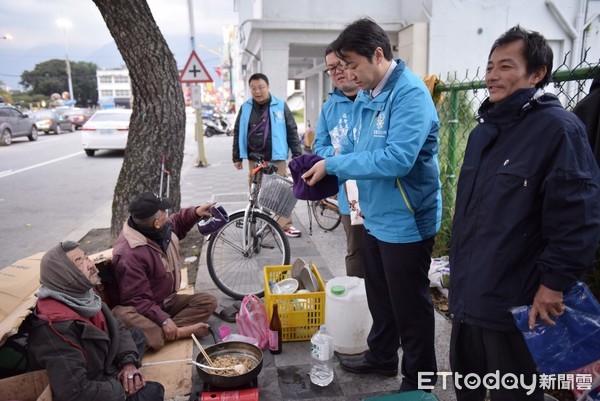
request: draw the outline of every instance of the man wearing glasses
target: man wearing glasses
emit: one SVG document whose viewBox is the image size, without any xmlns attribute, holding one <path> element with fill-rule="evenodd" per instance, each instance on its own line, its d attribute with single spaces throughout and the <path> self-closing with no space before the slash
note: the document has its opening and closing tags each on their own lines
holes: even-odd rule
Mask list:
<svg viewBox="0 0 600 401">
<path fill-rule="evenodd" d="M 263 156 L 263 159 L 271 162 L 276 165 L 278 169 L 277 173 L 286 177 L 288 148 L 294 157 L 300 156 L 302 152 L 300 141 L 297 131 L 297 126 L 290 110 L 284 100 L 271 95 L 269 91 L 269 82 L 267 76 L 261 73 L 256 73 L 250 77 L 249 82 L 252 98 L 242 104 L 240 112 L 237 117 L 234 128 L 233 150 L 232 155 L 234 166 L 239 170 L 243 169 L 242 159 L 248 159 L 249 179 L 256 160 L 252 159 L 251 153 L 257 153 Z M 292 226 L 291 218 L 279 216 L 278 221 L 288 237 L 301 237 L 301 232 Z"/>
<path fill-rule="evenodd" d="M 336 55 L 341 59 L 347 75 L 360 89 L 352 111 L 351 133 L 342 145 L 340 154 L 318 162 L 302 176 L 309 185 L 314 185 L 327 174 L 337 175 L 340 180 L 356 179 L 365 230 L 362 243 L 365 267 L 365 284 L 369 309 L 373 318 L 373 324 L 367 339 L 369 350 L 357 357 L 342 359 L 339 363 L 344 370 L 359 374 L 374 373 L 386 376 L 396 376 L 398 372 L 398 349 L 402 343 L 401 382 L 400 392 L 419 389 L 419 372 L 437 372 L 434 348 L 434 311 L 430 297 L 428 275 L 434 238 L 441 224 L 441 189 L 437 159 L 439 121 L 430 93 L 421 79 L 408 69 L 402 60 L 394 60 L 390 42 L 386 32 L 371 19 L 364 18 L 351 23 L 333 43 Z"/>
<path fill-rule="evenodd" d="M 359 90 L 358 86 L 347 78 L 340 60 L 335 54 L 333 46 L 329 45 L 325 51 L 326 71 L 331 78 L 331 82 L 335 88 L 329 99 L 323 104 L 317 126 L 314 144 L 314 152 L 324 158 L 338 154 L 342 144 L 346 139 L 350 128 L 353 104 Z M 347 240 L 347 250 L 345 261 L 347 275 L 364 278 L 364 272 L 361 248 L 361 240 L 364 229 L 362 224 L 352 225 L 348 200 L 343 183 L 340 183 L 340 188 L 338 194 L 338 203 Z"/>
</svg>

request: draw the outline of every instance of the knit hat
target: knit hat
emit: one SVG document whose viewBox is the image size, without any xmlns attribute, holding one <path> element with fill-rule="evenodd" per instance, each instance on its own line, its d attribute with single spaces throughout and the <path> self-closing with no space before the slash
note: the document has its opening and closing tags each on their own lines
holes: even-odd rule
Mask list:
<svg viewBox="0 0 600 401">
<path fill-rule="evenodd" d="M 136 196 L 134 200 L 130 204 L 128 209 L 132 216 L 139 219 L 143 219 L 153 215 L 160 210 L 166 210 L 172 208 L 174 205 L 173 201 L 169 198 L 164 197 L 162 198 L 151 192 L 145 192 Z"/>
<path fill-rule="evenodd" d="M 327 175 L 321 180 L 313 186 L 308 186 L 300 176 L 306 172 L 316 163 L 324 158 L 314 154 L 303 154 L 289 161 L 290 171 L 294 182 L 293 187 L 293 194 L 297 199 L 306 200 L 320 200 L 337 194 L 339 190 L 339 186 L 337 176 L 333 175 Z"/>
<path fill-rule="evenodd" d="M 197 224 L 199 232 L 203 235 L 207 235 L 217 231 L 229 221 L 228 214 L 222 206 L 211 206 L 209 210 L 211 214 L 211 217 L 201 219 Z"/>
</svg>

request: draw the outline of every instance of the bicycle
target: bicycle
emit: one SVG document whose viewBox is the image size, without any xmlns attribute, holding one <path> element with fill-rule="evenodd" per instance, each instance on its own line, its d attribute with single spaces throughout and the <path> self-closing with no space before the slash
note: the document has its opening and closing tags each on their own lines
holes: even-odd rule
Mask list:
<svg viewBox="0 0 600 401">
<path fill-rule="evenodd" d="M 289 179 L 275 174 L 277 167 L 264 161 L 261 157 L 252 157 L 259 159 L 252 173 L 249 198 L 249 202 L 245 209 L 232 213 L 229 217 L 229 221 L 218 231 L 209 236 L 207 250 L 207 265 L 209 274 L 216 285 L 220 290 L 232 298 L 240 300 L 246 295 L 253 294 L 259 297 L 264 297 L 264 279 L 263 266 L 286 265 L 290 263 L 291 252 L 289 242 L 283 230 L 273 217 L 277 214 L 286 214 L 279 211 L 277 205 L 271 205 L 270 209 L 260 204 L 262 197 L 266 201 L 270 199 L 280 201 L 282 197 L 278 194 L 273 193 L 268 196 L 267 187 L 263 187 L 263 193 L 259 196 L 263 178 L 269 176 L 276 177 L 291 188 L 293 182 Z M 289 210 L 289 204 L 281 206 Z"/>
<path fill-rule="evenodd" d="M 331 231 L 338 227 L 342 219 L 337 198 L 337 194 L 336 196 L 323 199 L 311 202 L 311 206 L 312 212 L 318 225 L 325 230 Z"/>
</svg>

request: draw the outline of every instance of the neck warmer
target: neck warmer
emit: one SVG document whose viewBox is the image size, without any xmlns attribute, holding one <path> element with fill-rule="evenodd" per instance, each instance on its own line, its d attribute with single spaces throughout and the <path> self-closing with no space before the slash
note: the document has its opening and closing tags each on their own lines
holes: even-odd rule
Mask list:
<svg viewBox="0 0 600 401">
<path fill-rule="evenodd" d="M 160 246 L 162 250 L 166 253 L 171 240 L 172 228 L 172 223 L 168 219 L 163 227 L 159 229 L 142 227 L 136 224 L 131 217 L 128 220 L 129 226 L 136 230 L 149 239 L 153 241 Z"/>
<path fill-rule="evenodd" d="M 49 289 L 49 288 L 42 286 L 35 295 L 40 299 L 51 298 L 63 303 L 83 317 L 90 318 L 97 314 L 101 308 L 101 298 L 91 289 L 89 290 L 84 298 L 76 297 L 57 291 Z"/>
</svg>

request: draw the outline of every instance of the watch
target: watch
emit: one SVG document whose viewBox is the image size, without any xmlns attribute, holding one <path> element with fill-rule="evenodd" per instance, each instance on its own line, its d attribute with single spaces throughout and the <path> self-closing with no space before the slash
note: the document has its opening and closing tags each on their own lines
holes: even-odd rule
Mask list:
<svg viewBox="0 0 600 401">
<path fill-rule="evenodd" d="M 162 322 L 162 326 L 163 326 L 167 325 L 169 318 L 168 318 Z"/>
</svg>

